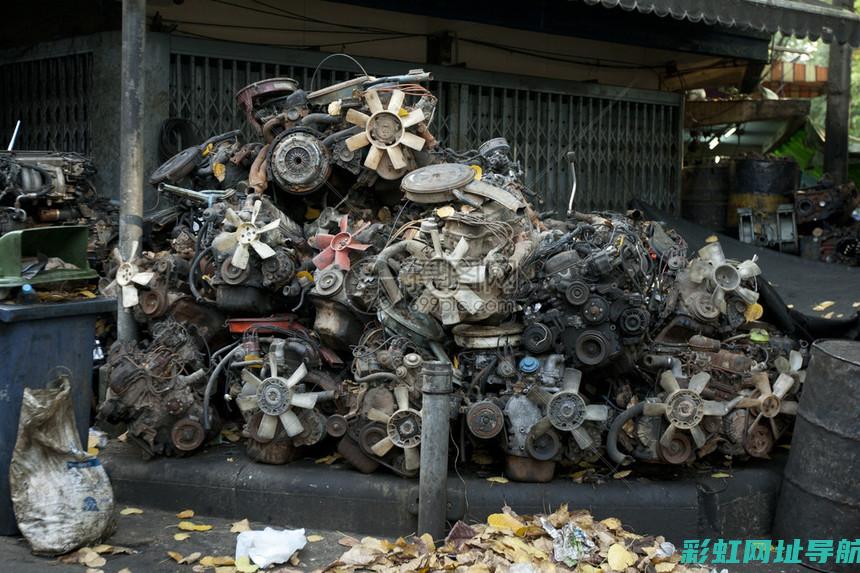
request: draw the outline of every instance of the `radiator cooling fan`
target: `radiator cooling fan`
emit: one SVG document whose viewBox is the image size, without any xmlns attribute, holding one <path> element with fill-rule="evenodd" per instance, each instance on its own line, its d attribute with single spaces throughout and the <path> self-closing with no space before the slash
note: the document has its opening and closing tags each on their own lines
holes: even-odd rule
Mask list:
<svg viewBox="0 0 860 573">
<path fill-rule="evenodd" d="M 371 409 L 367 414 L 369 420 L 383 424 L 386 429 L 387 435 L 370 447 L 374 454 L 380 457 L 384 456 L 395 446 L 402 448 L 404 452 L 404 470 L 409 471 L 416 471 L 420 465 L 421 417 L 421 412 L 410 408 L 409 401 L 409 390 L 404 386 L 399 386 L 394 389 L 395 398 L 398 409 L 390 415 L 383 411 L 375 408 Z"/>
<path fill-rule="evenodd" d="M 358 242 L 354 237 L 370 225 L 366 222 L 353 232 L 348 231 L 348 216 L 344 215 L 339 222 L 339 233 L 335 235 L 324 233 L 319 233 L 312 238 L 312 246 L 322 251 L 314 257 L 312 261 L 317 268 L 321 270 L 326 268 L 333 264 L 337 265 L 343 270 L 348 271 L 351 267 L 349 251 L 365 251 L 371 245 Z"/>
<path fill-rule="evenodd" d="M 123 259 L 118 249 L 114 248 L 112 255 L 118 265 L 114 280 L 109 283 L 104 289 L 105 292 L 110 292 L 115 290 L 116 286 L 120 287 L 123 308 L 128 308 L 136 306 L 139 300 L 138 286 L 146 286 L 151 282 L 155 275 L 153 272 L 143 272 L 131 260 L 127 261 Z M 131 252 L 133 253 L 137 252 L 139 242 L 136 241 L 132 243 Z"/>
<path fill-rule="evenodd" d="M 220 233 L 213 242 L 213 246 L 220 252 L 224 253 L 233 250 L 231 264 L 235 267 L 243 270 L 247 268 L 249 257 L 249 248 L 253 249 L 261 259 L 268 259 L 277 253 L 267 244 L 260 240 L 261 236 L 280 227 L 280 220 L 276 218 L 267 224 L 260 227 L 256 222 L 263 203 L 257 199 L 254 203 L 250 221 L 245 221 L 231 208 L 226 209 L 224 222 L 234 227 L 236 231 Z"/>
</svg>

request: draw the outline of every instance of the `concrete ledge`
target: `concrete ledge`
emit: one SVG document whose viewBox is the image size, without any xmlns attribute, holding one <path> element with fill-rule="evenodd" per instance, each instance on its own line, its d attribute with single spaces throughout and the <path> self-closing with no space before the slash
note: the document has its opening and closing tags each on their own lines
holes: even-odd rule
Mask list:
<svg viewBox="0 0 860 573">
<path fill-rule="evenodd" d="M 214 447 L 188 458 L 144 461 L 132 445 L 112 444 L 100 456 L 110 475 L 118 504 L 139 504 L 171 511 L 192 508 L 201 514 L 325 529 L 349 529 L 377 536 L 397 536 L 414 532 L 417 524 L 418 482 L 383 473 L 364 475 L 344 464 L 320 465 L 304 460 L 280 467 L 253 463 L 245 455 L 243 447 L 232 445 Z M 755 462 L 735 470 L 731 479 L 711 478 L 709 472 L 703 474 L 671 468 L 673 479 L 658 480 L 634 477 L 596 485 L 578 484 L 563 478 L 544 484 L 494 484 L 477 475 L 450 475 L 448 486 L 448 520 L 482 521 L 506 504 L 521 513 L 546 512 L 566 503 L 573 509 L 588 509 L 598 518 L 616 516 L 638 533 L 660 533 L 676 543 L 695 537 L 752 538 L 769 534 L 781 484 L 783 459 L 766 462 Z"/>
</svg>

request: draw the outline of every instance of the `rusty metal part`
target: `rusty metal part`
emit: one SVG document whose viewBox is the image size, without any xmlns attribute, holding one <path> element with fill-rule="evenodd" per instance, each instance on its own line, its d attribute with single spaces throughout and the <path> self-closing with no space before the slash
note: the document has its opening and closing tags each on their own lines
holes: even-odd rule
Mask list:
<svg viewBox="0 0 860 573">
<path fill-rule="evenodd" d="M 505 474 L 514 481 L 534 483 L 543 483 L 551 481 L 554 475 L 556 462 L 552 461 L 541 461 L 525 457 L 511 455 L 507 455 Z"/>
<path fill-rule="evenodd" d="M 251 438 L 246 441 L 246 453 L 251 460 L 260 463 L 275 465 L 282 465 L 293 461 L 296 457 L 296 449 L 291 439 L 281 432 L 271 441 L 264 443 Z"/>
<path fill-rule="evenodd" d="M 187 418 L 176 421 L 171 430 L 171 440 L 176 449 L 185 452 L 193 451 L 202 445 L 205 439 L 206 433 L 201 423 L 198 420 Z"/>
<path fill-rule="evenodd" d="M 290 78 L 270 78 L 250 84 L 241 89 L 236 95 L 237 102 L 244 111 L 248 122 L 252 125 L 260 132 L 262 128 L 254 115 L 254 108 L 257 101 L 263 99 L 270 99 L 287 96 L 299 89 L 298 83 L 294 80 Z"/>
<path fill-rule="evenodd" d="M 672 436 L 671 440 L 666 446 L 662 443 L 658 443 L 659 453 L 662 459 L 668 463 L 677 465 L 686 463 L 693 455 L 693 446 L 689 437 L 685 434 L 677 432 Z"/>
<path fill-rule="evenodd" d="M 770 428 L 762 424 L 757 424 L 751 428 L 749 432 L 746 432 L 743 443 L 744 449 L 750 456 L 758 458 L 768 458 L 768 454 L 772 451 L 775 443 L 773 435 Z"/>
<path fill-rule="evenodd" d="M 328 435 L 335 437 L 341 437 L 345 435 L 348 429 L 348 423 L 345 417 L 338 414 L 327 417 L 325 425 Z"/>
<path fill-rule="evenodd" d="M 466 422 L 470 431 L 477 437 L 483 439 L 492 439 L 501 433 L 504 429 L 504 415 L 500 407 L 492 401 L 481 401 L 471 406 L 466 415 Z"/>
<path fill-rule="evenodd" d="M 353 466 L 362 473 L 368 474 L 373 473 L 379 467 L 379 463 L 364 453 L 360 447 L 348 436 L 344 436 L 338 443 L 337 451 Z"/>
</svg>

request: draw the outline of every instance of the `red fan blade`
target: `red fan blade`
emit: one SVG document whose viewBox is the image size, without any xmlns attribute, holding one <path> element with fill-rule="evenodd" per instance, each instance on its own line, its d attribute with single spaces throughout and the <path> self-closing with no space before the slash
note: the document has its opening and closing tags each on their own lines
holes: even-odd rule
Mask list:
<svg viewBox="0 0 860 573">
<path fill-rule="evenodd" d="M 340 220 L 339 224 L 339 228 L 341 232 L 343 232 L 347 231 L 348 227 L 348 215 L 344 215 Z"/>
<path fill-rule="evenodd" d="M 369 248 L 372 245 L 354 242 L 350 242 L 347 246 L 348 249 L 354 250 L 363 251 Z"/>
<path fill-rule="evenodd" d="M 314 245 L 316 249 L 322 250 L 330 245 L 334 235 L 324 233 L 320 233 L 313 237 L 314 241 Z"/>
<path fill-rule="evenodd" d="M 331 265 L 334 261 L 335 257 L 335 251 L 329 247 L 327 248 L 314 257 L 312 261 L 318 269 L 324 269 Z"/>
<path fill-rule="evenodd" d="M 350 261 L 348 253 L 345 251 L 337 251 L 335 254 L 335 262 L 341 269 L 346 270 L 350 270 Z"/>
</svg>

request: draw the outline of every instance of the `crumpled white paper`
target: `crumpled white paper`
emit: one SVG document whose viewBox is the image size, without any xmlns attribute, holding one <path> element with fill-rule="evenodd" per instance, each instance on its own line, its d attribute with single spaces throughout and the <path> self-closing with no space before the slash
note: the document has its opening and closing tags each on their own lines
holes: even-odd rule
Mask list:
<svg viewBox="0 0 860 573">
<path fill-rule="evenodd" d="M 276 530 L 267 526 L 263 531 L 249 531 L 241 532 L 237 537 L 235 558 L 236 562 L 242 557 L 248 556 L 252 562 L 262 568 L 275 564 L 285 563 L 292 557 L 294 553 L 304 548 L 307 543 L 304 529 L 292 530 Z"/>
</svg>

